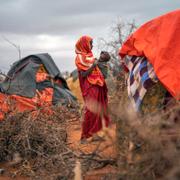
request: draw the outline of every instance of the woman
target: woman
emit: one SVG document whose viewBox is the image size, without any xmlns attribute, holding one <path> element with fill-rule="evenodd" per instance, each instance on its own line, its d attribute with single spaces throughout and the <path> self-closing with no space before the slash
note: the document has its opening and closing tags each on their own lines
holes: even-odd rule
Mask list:
<svg viewBox="0 0 180 180">
<path fill-rule="evenodd" d="M 93 40 L 91 37 L 87 36 L 82 36 L 77 42 L 75 47 L 75 51 L 77 55 L 75 61 L 78 71 L 80 86 L 82 94 L 84 101 L 84 107 L 82 127 L 81 142 L 85 142 L 87 138 L 94 136 L 97 132 L 101 130 L 103 126 L 108 126 L 110 120 L 109 118 L 107 105 L 108 103 L 107 92 L 107 88 L 103 75 L 97 65 L 98 63 L 96 59 L 93 56 L 92 50 L 93 46 Z"/>
</svg>

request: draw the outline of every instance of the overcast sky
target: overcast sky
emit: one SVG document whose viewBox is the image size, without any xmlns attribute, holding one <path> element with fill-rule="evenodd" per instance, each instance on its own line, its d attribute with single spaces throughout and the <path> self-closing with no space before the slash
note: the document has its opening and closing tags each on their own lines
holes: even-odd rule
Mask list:
<svg viewBox="0 0 180 180">
<path fill-rule="evenodd" d="M 75 68 L 74 61 L 75 54 L 74 51 L 74 46 L 77 39 L 82 35 L 88 34 L 93 37 L 96 43 L 99 37 L 108 38 L 111 25 L 116 21 L 118 17 L 124 22 L 129 21 L 134 19 L 139 26 L 155 17 L 176 9 L 180 9 L 180 0 L 104 0 L 27 0 L 0 0 L 0 70 L 7 71 L 12 63 L 18 59 L 18 51 L 3 38 L 5 37 L 17 45 L 20 45 L 21 49 L 22 57 L 33 54 L 46 52 L 50 54 L 61 71 L 65 71 L 66 70 L 71 71 Z M 96 44 L 95 42 L 95 55 L 96 53 Z"/>
</svg>

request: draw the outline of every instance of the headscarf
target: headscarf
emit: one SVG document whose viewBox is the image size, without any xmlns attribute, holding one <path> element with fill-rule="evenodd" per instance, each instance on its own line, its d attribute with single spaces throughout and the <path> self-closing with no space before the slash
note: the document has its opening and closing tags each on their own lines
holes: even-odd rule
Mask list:
<svg viewBox="0 0 180 180">
<path fill-rule="evenodd" d="M 77 67 L 78 71 L 85 71 L 89 69 L 93 64 L 95 60 L 95 59 L 91 50 L 91 42 L 93 39 L 91 37 L 87 36 L 83 36 L 81 37 L 80 37 L 75 46 L 75 51 L 77 55 L 75 61 L 75 63 Z M 98 67 L 99 66 L 96 66 L 91 73 L 87 76 L 87 80 L 92 84 L 98 85 L 101 86 L 105 85 L 104 84 L 104 78 L 101 72 Z"/>
</svg>

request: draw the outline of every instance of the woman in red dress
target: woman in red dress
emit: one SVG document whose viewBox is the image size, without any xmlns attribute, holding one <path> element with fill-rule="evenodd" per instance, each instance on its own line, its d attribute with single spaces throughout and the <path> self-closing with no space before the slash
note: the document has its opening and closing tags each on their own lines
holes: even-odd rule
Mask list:
<svg viewBox="0 0 180 180">
<path fill-rule="evenodd" d="M 83 114 L 82 129 L 81 140 L 83 141 L 90 137 L 91 137 L 101 130 L 103 126 L 107 127 L 110 121 L 110 119 L 108 113 L 108 101 L 107 92 L 108 92 L 104 77 L 102 73 L 98 67 L 98 61 L 93 57 L 92 48 L 93 39 L 91 37 L 87 36 L 82 36 L 77 42 L 75 47 L 76 47 L 75 51 L 77 55 L 75 61 L 78 70 L 80 86 L 82 94 L 84 101 L 84 109 Z"/>
</svg>

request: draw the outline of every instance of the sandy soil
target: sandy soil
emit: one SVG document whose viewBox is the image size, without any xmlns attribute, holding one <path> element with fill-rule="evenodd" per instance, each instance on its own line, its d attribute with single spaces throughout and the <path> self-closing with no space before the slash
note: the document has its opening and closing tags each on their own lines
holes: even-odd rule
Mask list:
<svg viewBox="0 0 180 180">
<path fill-rule="evenodd" d="M 105 136 L 105 141 L 99 142 L 101 141 L 91 142 L 87 143 L 89 144 L 80 144 L 81 129 L 80 122 L 76 121 L 75 121 L 69 126 L 68 127 L 68 138 L 69 146 L 74 150 L 77 152 L 81 152 L 80 151 L 87 154 L 96 151 L 98 146 L 98 151 L 103 159 L 115 159 L 117 155 L 116 150 L 115 142 L 116 140 L 116 125 L 114 124 L 110 125 L 110 127 L 101 132 L 100 133 L 100 134 Z M 111 174 L 111 178 L 112 180 L 116 178 L 112 175 L 117 173 L 117 169 L 113 166 L 109 165 L 99 169 L 90 171 L 85 174 L 84 177 L 85 180 L 99 180 L 103 177 L 108 174 Z"/>
</svg>

